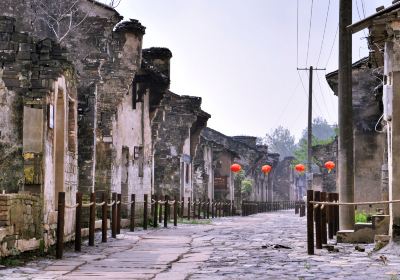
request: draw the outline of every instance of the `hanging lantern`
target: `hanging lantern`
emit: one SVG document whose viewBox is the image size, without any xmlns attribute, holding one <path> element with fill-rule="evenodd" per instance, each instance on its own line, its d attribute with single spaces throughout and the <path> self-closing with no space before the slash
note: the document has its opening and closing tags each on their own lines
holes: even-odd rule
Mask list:
<svg viewBox="0 0 400 280">
<path fill-rule="evenodd" d="M 269 173 L 271 171 L 272 167 L 269 165 L 266 165 L 262 166 L 261 170 L 265 175 Z"/>
<path fill-rule="evenodd" d="M 335 167 L 335 163 L 332 161 L 327 161 L 324 165 L 325 167 L 328 171 L 329 174 Z"/>
<path fill-rule="evenodd" d="M 295 170 L 300 173 L 303 173 L 305 170 L 305 166 L 302 164 L 298 164 L 295 166 Z"/>
<path fill-rule="evenodd" d="M 230 168 L 232 172 L 236 173 L 240 171 L 241 170 L 241 166 L 238 164 L 232 164 Z"/>
</svg>

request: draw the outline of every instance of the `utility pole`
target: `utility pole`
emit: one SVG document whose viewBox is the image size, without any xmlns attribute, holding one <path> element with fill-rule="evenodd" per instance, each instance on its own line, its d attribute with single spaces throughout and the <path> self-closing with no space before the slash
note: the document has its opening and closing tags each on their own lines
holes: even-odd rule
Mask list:
<svg viewBox="0 0 400 280">
<path fill-rule="evenodd" d="M 339 112 L 338 165 L 338 174 L 339 200 L 342 202 L 354 202 L 354 177 L 353 138 L 352 87 L 352 32 L 346 28 L 352 24 L 352 1 L 346 0 L 340 0 L 339 15 L 339 79 L 338 90 Z M 340 230 L 354 230 L 355 212 L 354 206 L 346 205 L 339 206 Z"/>
<path fill-rule="evenodd" d="M 310 191 L 312 188 L 312 105 L 313 83 L 313 71 L 317 71 L 326 70 L 324 67 L 324 69 L 320 68 L 315 68 L 312 66 L 308 67 L 310 68 L 297 68 L 297 70 L 304 70 L 309 71 L 309 86 L 308 107 L 308 114 L 307 145 L 307 149 L 308 153 L 307 162 L 307 172 L 308 176 L 306 176 L 308 188 Z"/>
</svg>

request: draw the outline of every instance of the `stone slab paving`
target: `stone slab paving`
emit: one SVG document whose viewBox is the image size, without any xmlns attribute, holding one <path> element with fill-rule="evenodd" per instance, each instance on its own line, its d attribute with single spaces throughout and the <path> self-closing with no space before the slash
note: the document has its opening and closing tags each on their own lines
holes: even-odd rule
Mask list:
<svg viewBox="0 0 400 280">
<path fill-rule="evenodd" d="M 32 262 L 23 267 L 0 270 L 0 279 L 29 279 L 33 280 L 50 279 L 79 280 L 110 279 L 222 279 L 360 279 L 400 279 L 400 247 L 396 245 L 378 252 L 373 252 L 373 245 L 365 245 L 366 252 L 357 252 L 352 245 L 338 244 L 339 252 L 331 253 L 324 250 L 316 250 L 316 255 L 310 257 L 306 253 L 306 219 L 294 215 L 292 211 L 279 211 L 281 212 L 260 214 L 247 217 L 219 218 L 208 225 L 180 225 L 176 228 L 131 232 L 125 231 L 115 239 L 110 238 L 108 243 L 96 243 L 95 247 L 82 246 L 82 253 L 66 252 L 63 260 L 44 259 Z M 289 247 L 289 249 L 277 249 L 272 246 L 277 244 Z"/>
</svg>

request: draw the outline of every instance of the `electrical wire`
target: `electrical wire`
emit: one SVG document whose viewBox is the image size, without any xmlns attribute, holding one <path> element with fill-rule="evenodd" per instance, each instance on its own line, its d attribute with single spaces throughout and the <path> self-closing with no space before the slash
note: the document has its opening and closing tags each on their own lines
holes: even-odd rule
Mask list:
<svg viewBox="0 0 400 280">
<path fill-rule="evenodd" d="M 317 113 L 316 109 L 315 112 L 314 109 L 315 106 L 313 106 L 313 110 L 316 116 L 317 115 L 319 115 L 326 118 L 326 116 L 323 112 L 323 110 L 322 110 L 320 105 L 319 104 L 317 97 L 316 99 L 316 94 L 314 94 L 312 96 L 314 102 L 312 103 L 315 103 L 317 108 L 319 112 L 319 114 L 317 114 Z M 312 85 L 312 89 L 313 93 L 315 93 L 316 92 L 314 86 L 315 85 Z M 309 74 L 307 71 L 307 77 L 309 80 Z"/>
<path fill-rule="evenodd" d="M 323 48 L 324 41 L 326 32 L 327 23 L 330 9 L 330 5 L 331 1 L 329 0 L 328 5 L 326 16 L 324 27 L 323 35 L 322 38 L 321 45 L 317 61 L 316 66 L 317 64 L 317 68 L 318 67 L 322 52 Z"/>
<path fill-rule="evenodd" d="M 358 1 L 359 0 L 355 0 L 357 12 L 360 22 L 362 20 L 359 8 Z M 364 37 L 367 38 L 367 36 L 365 30 L 366 29 L 363 29 Z M 365 12 L 364 14 L 364 19 L 365 17 Z"/>
<path fill-rule="evenodd" d="M 328 116 L 332 119 L 333 119 L 331 113 L 331 109 L 328 109 L 331 107 L 328 107 L 325 99 L 325 93 L 322 88 L 321 82 L 319 77 L 318 72 L 316 74 L 319 87 L 321 96 L 322 96 L 323 103 L 325 108 L 327 111 Z"/>
<path fill-rule="evenodd" d="M 366 11 L 365 6 L 364 0 L 361 0 L 363 15 L 365 19 L 366 15 L 365 9 Z"/>
<path fill-rule="evenodd" d="M 276 123 L 277 124 L 279 120 L 281 120 L 285 113 L 287 109 L 289 104 L 291 103 L 292 99 L 298 88 L 300 84 L 300 81 L 298 81 L 296 86 L 287 100 L 285 105 L 283 109 L 274 123 L 275 123 L 275 128 L 276 127 L 277 127 Z"/>
<path fill-rule="evenodd" d="M 309 97 L 304 85 L 304 83 L 299 71 L 297 71 L 298 73 L 298 75 L 300 79 L 303 90 L 303 92 L 307 99 L 308 101 L 308 97 Z M 312 111 L 314 115 L 318 115 L 316 111 L 314 106 L 313 105 Z"/>
<path fill-rule="evenodd" d="M 379 133 L 385 133 L 385 131 L 383 130 L 381 131 L 377 129 L 377 128 L 381 121 L 384 115 L 382 113 L 381 117 L 380 117 L 375 125 L 375 131 Z"/>
<path fill-rule="evenodd" d="M 309 24 L 308 41 L 307 46 L 306 63 L 306 67 L 308 64 L 309 50 L 311 38 L 312 21 L 313 13 L 313 4 L 314 0 L 311 0 L 311 6 L 310 19 Z"/>
<path fill-rule="evenodd" d="M 325 68 L 327 68 L 328 65 L 331 57 L 332 55 L 333 49 L 335 45 L 336 40 L 339 29 L 339 23 L 337 26 L 337 30 L 336 30 L 333 42 L 331 48 L 326 64 Z"/>
</svg>

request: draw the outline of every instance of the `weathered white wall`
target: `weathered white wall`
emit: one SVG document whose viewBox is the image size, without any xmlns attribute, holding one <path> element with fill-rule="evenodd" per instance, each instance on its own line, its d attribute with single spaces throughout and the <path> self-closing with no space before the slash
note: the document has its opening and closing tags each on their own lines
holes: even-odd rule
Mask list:
<svg viewBox="0 0 400 280">
<path fill-rule="evenodd" d="M 185 199 L 190 197 L 193 198 L 193 193 L 192 172 L 192 163 L 186 164 L 186 162 L 185 161 L 183 173 L 181 169 L 181 174 L 183 174 L 183 176 L 181 176 L 181 186 L 183 183 L 184 193 L 180 195 L 183 196 Z M 191 148 L 190 143 L 190 128 L 188 128 L 188 134 L 189 136 L 185 139 L 184 144 L 182 148 L 182 153 L 181 151 L 182 156 L 190 156 Z M 189 174 L 189 180 L 186 181 L 186 174 Z M 188 171 L 185 169 L 189 169 Z"/>
</svg>

